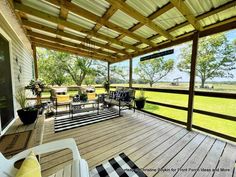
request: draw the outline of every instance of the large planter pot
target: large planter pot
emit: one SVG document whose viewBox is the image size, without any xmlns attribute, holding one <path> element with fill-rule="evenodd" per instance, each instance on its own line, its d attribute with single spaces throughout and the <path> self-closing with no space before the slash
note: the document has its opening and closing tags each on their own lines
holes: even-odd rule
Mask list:
<svg viewBox="0 0 236 177">
<path fill-rule="evenodd" d="M 30 124 L 34 123 L 36 121 L 38 114 L 38 109 L 34 108 L 29 108 L 31 109 L 23 109 L 17 110 L 18 115 L 23 124 L 27 125 Z"/>
<path fill-rule="evenodd" d="M 135 100 L 136 108 L 139 110 L 143 109 L 145 105 L 146 100 Z"/>
</svg>

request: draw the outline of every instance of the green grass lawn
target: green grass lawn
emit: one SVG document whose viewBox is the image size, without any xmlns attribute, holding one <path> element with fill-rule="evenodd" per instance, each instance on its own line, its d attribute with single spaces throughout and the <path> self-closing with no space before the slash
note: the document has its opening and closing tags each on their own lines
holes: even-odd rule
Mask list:
<svg viewBox="0 0 236 177">
<path fill-rule="evenodd" d="M 195 96 L 194 107 L 195 109 L 199 109 L 212 112 L 224 114 L 229 115 L 236 116 L 236 99 L 229 99 L 215 98 L 209 97 Z M 193 124 L 215 131 L 223 133 L 232 136 L 236 137 L 236 120 L 235 122 L 209 116 L 194 113 L 193 120 Z M 188 101 L 188 96 L 186 95 L 166 93 L 155 92 L 145 91 L 145 95 L 148 100 L 165 103 L 181 106 L 187 107 Z M 175 119 L 185 122 L 187 121 L 187 111 L 184 111 L 176 109 L 159 106 L 151 104 L 145 104 L 145 110 L 161 115 Z M 105 93 L 105 90 L 102 88 L 97 88 L 95 93 Z M 73 96 L 77 94 L 77 91 L 69 91 L 69 95 Z M 44 92 L 42 96 L 50 96 L 50 92 Z M 139 95 L 139 91 L 137 91 L 135 96 Z"/>
<path fill-rule="evenodd" d="M 231 99 L 213 98 L 209 97 L 195 96 L 194 107 L 195 109 L 199 109 L 212 112 L 224 114 L 229 115 L 236 116 L 236 110 L 235 108 L 236 104 L 236 100 Z M 212 130 L 236 137 L 236 121 L 230 121 L 214 117 L 204 115 L 200 114 L 194 113 L 193 120 L 193 124 Z M 188 99 L 187 95 L 183 95 L 177 94 L 166 93 L 150 92 L 146 91 L 145 94 L 148 100 L 171 104 L 181 106 L 187 106 Z M 161 115 L 175 119 L 185 122 L 187 121 L 187 111 L 164 107 L 151 104 L 146 104 L 145 110 Z"/>
</svg>

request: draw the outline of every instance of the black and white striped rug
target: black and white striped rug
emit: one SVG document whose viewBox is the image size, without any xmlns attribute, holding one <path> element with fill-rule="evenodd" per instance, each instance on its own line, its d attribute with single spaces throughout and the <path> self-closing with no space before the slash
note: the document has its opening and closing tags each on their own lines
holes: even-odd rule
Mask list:
<svg viewBox="0 0 236 177">
<path fill-rule="evenodd" d="M 105 110 L 101 110 L 98 115 L 96 112 L 90 112 L 86 114 L 80 115 L 82 114 L 76 114 L 72 117 L 74 118 L 69 117 L 69 113 L 66 115 L 59 115 L 55 117 L 54 124 L 54 129 L 55 133 L 71 129 L 76 128 L 87 125 L 115 118 L 119 117 L 119 115 L 117 111 L 112 109 L 107 109 Z"/>
<path fill-rule="evenodd" d="M 147 176 L 142 170 L 138 168 L 132 160 L 130 160 L 128 156 L 127 156 L 123 153 L 120 154 L 120 155 L 116 157 L 111 159 L 107 162 L 101 165 L 97 166 L 97 167 L 90 171 L 90 176 L 93 177 L 147 177 Z"/>
</svg>

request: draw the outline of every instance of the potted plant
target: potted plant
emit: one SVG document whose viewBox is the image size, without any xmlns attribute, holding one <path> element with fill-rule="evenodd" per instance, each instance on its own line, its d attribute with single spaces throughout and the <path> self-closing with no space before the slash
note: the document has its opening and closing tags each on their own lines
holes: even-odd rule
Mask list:
<svg viewBox="0 0 236 177">
<path fill-rule="evenodd" d="M 17 110 L 18 115 L 23 124 L 27 125 L 28 124 L 34 123 L 37 118 L 38 114 L 38 109 L 35 107 L 29 107 L 27 103 L 27 97 L 25 91 L 25 89 L 23 88 L 19 88 L 16 93 L 15 97 L 21 108 L 22 109 Z"/>
<path fill-rule="evenodd" d="M 146 100 L 145 93 L 142 89 L 140 92 L 140 95 L 136 98 L 135 99 L 136 108 L 139 110 L 143 109 L 145 105 Z"/>
<path fill-rule="evenodd" d="M 31 80 L 28 86 L 26 86 L 27 89 L 31 89 L 32 93 L 37 96 L 37 104 L 39 105 L 41 102 L 41 98 L 40 100 L 41 96 L 41 93 L 44 91 L 45 85 L 43 82 L 44 81 L 38 80 Z"/>
<path fill-rule="evenodd" d="M 89 99 L 88 98 L 86 93 L 81 93 L 80 96 L 80 100 L 84 102 L 85 102 Z"/>
<path fill-rule="evenodd" d="M 109 93 L 110 88 L 110 84 L 108 80 L 106 80 L 103 84 L 103 86 L 106 92 Z"/>
<path fill-rule="evenodd" d="M 39 110 L 39 114 L 42 114 L 44 109 L 44 107 L 41 103 L 41 95 L 44 90 L 45 86 L 44 82 L 40 80 L 31 80 L 29 84 L 29 85 L 26 86 L 26 88 L 31 90 L 34 96 L 35 95 L 36 95 L 37 101 L 36 106 Z"/>
</svg>

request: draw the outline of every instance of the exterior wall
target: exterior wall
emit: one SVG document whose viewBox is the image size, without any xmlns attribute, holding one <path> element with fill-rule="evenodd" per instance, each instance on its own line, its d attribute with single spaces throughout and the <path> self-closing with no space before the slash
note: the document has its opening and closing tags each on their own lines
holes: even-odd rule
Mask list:
<svg viewBox="0 0 236 177">
<path fill-rule="evenodd" d="M 29 82 L 34 76 L 33 63 L 34 62 L 33 58 L 33 54 L 31 49 L 25 45 L 25 42 L 23 43 L 19 36 L 25 35 L 23 36 L 26 37 L 25 34 L 18 30 L 19 26 L 20 26 L 11 10 L 7 9 L 10 6 L 3 6 L 4 1 L 0 1 L 0 33 L 9 41 L 10 45 L 9 47 L 10 49 L 11 71 L 12 75 L 13 95 L 18 88 L 26 86 Z M 19 107 L 19 106 L 14 97 L 14 104 L 15 118 L 17 115 L 16 111 Z M 7 128 L 5 128 L 5 130 L 1 132 L 1 129 L 0 131 L 2 135 L 5 132 Z M 18 63 L 16 60 L 17 57 Z M 20 73 L 20 69 L 21 67 L 21 71 Z M 13 28 L 14 25 L 14 30 Z M 18 33 L 21 32 L 20 34 Z"/>
</svg>

